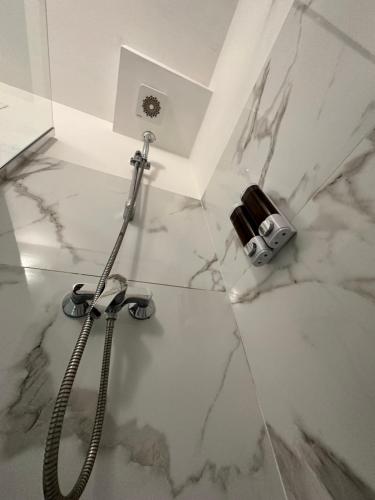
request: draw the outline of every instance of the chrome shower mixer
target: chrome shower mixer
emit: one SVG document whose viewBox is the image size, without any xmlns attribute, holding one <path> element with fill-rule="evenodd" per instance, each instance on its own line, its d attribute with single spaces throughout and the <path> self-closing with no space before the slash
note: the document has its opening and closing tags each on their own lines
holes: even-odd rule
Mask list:
<svg viewBox="0 0 375 500">
<path fill-rule="evenodd" d="M 93 305 L 92 313 L 97 319 L 104 314 L 113 313 L 118 313 L 124 307 L 128 305 L 129 314 L 135 319 L 148 319 L 155 313 L 155 306 L 152 297 L 152 292 L 146 288 L 130 286 L 125 278 L 118 274 L 108 276 L 104 289 L 100 296 Z M 67 294 L 63 300 L 63 312 L 68 316 L 72 318 L 80 318 L 86 315 L 95 296 L 96 284 L 79 283 L 74 285 L 71 293 Z"/>
</svg>

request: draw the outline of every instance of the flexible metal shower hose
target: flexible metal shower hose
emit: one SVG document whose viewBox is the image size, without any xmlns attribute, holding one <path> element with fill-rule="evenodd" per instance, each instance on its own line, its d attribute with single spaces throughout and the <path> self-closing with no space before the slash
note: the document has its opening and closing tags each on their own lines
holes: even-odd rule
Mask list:
<svg viewBox="0 0 375 500">
<path fill-rule="evenodd" d="M 94 320 L 92 313 L 95 303 L 102 293 L 122 243 L 132 212 L 143 171 L 143 168 L 137 179 L 135 194 L 133 201 L 125 212 L 122 227 L 106 265 L 98 282 L 92 303 L 89 307 L 86 317 L 63 378 L 56 400 L 49 427 L 46 443 L 43 467 L 43 488 L 45 500 L 61 500 L 65 499 L 74 500 L 79 499 L 83 492 L 91 474 L 99 447 L 105 412 L 112 340 L 115 318 L 111 316 L 107 317 L 100 383 L 95 417 L 89 447 L 77 481 L 69 493 L 65 495 L 61 492 L 58 477 L 58 459 L 63 423 L 70 395 L 75 378 Z"/>
</svg>

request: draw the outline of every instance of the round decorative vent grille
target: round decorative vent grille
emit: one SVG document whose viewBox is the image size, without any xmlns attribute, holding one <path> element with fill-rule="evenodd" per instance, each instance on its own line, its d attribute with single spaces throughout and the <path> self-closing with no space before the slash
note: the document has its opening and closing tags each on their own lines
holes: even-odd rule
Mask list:
<svg viewBox="0 0 375 500">
<path fill-rule="evenodd" d="M 161 110 L 161 106 L 160 102 L 155 96 L 149 95 L 143 99 L 142 106 L 144 113 L 149 117 L 153 118 L 155 117 L 159 114 Z"/>
</svg>

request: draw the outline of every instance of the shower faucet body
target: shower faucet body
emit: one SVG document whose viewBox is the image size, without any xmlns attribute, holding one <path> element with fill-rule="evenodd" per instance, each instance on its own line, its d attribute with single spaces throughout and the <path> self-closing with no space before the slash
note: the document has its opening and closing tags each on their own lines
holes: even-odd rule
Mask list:
<svg viewBox="0 0 375 500">
<path fill-rule="evenodd" d="M 129 285 L 126 279 L 120 275 L 116 274 L 109 277 L 99 298 L 92 304 L 95 294 L 96 284 L 78 283 L 73 286 L 72 292 L 66 295 L 63 301 L 63 312 L 68 316 L 72 318 L 80 318 L 85 316 L 92 305 L 91 314 L 94 319 L 98 319 L 104 314 L 116 314 L 120 312 L 122 308 L 128 305 L 129 314 L 136 319 L 148 319 L 155 313 L 155 306 L 152 297 L 151 291 L 146 288 Z"/>
</svg>

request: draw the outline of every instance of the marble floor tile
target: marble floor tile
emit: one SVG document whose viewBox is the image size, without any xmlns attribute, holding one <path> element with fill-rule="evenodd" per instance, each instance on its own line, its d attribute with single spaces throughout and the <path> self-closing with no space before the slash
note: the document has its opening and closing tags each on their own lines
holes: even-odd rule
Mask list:
<svg viewBox="0 0 375 500">
<path fill-rule="evenodd" d="M 100 274 L 119 231 L 130 182 L 128 180 L 50 158 L 36 156 L 33 160 L 15 172 L 11 172 L 0 186 L 1 213 L 0 218 L 0 263 L 34 268 L 49 269 L 96 275 Z M 145 183 L 140 193 L 135 220 L 129 225 L 125 240 L 119 255 L 116 270 L 130 279 L 213 290 L 224 290 L 218 263 L 208 232 L 200 201 L 152 187 L 152 180 L 155 170 L 145 174 Z"/>
<path fill-rule="evenodd" d="M 150 500 L 184 499 L 213 500 L 221 499 L 282 500 L 284 496 L 274 458 L 257 404 L 254 387 L 230 306 L 223 293 L 155 285 L 150 285 L 156 304 L 156 315 L 147 322 L 134 321 L 124 310 L 116 323 L 110 377 L 109 399 L 101 450 L 84 498 Z M 65 318 L 61 310 L 61 297 L 79 277 L 65 273 L 4 266 L 0 267 L 0 312 L 2 320 L 0 348 L 1 381 L 0 402 L 0 473 L 4 498 L 40 499 L 42 456 L 51 406 L 80 327 L 80 321 Z M 88 442 L 96 398 L 103 337 L 103 321 L 98 320 L 87 345 L 72 395 L 64 429 L 60 471 L 62 487 L 67 490 L 74 480 Z"/>
</svg>

